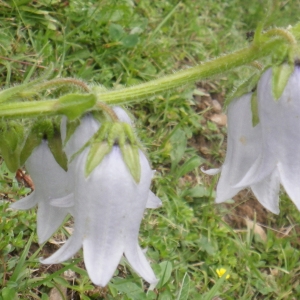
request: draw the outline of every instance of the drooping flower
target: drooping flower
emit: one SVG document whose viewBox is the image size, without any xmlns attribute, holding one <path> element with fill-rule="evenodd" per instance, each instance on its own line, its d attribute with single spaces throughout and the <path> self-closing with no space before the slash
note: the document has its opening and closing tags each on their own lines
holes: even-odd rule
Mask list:
<svg viewBox="0 0 300 300">
<path fill-rule="evenodd" d="M 74 202 L 73 195 L 73 176 L 72 165 L 69 165 L 68 172 L 64 171 L 56 161 L 48 146 L 48 142 L 44 139 L 39 146 L 35 148 L 30 156 L 26 161 L 25 166 L 35 185 L 35 190 L 28 196 L 12 204 L 10 208 L 25 210 L 38 206 L 37 215 L 37 231 L 39 243 L 41 244 L 48 240 L 63 222 L 68 213 L 72 214 Z M 86 116 L 82 118 L 81 123 L 77 128 L 66 147 L 68 158 L 89 140 L 99 127 L 99 124 L 92 117 Z M 62 135 L 64 140 L 66 135 L 66 127 L 62 125 Z M 54 203 L 64 203 L 59 207 L 52 205 Z M 62 123 L 67 123 L 64 117 Z"/>
<path fill-rule="evenodd" d="M 275 172 L 277 172 L 279 177 L 280 182 L 291 199 L 300 211 L 300 122 L 300 103 L 299 99 L 300 91 L 300 68 L 296 65 L 293 72 L 290 76 L 282 94 L 278 100 L 275 100 L 272 91 L 272 69 L 268 69 L 262 76 L 259 82 L 257 91 L 259 115 L 262 133 L 262 150 L 250 169 L 236 186 L 240 187 L 252 185 L 263 180 Z"/>
<path fill-rule="evenodd" d="M 221 169 L 214 169 L 203 172 L 212 175 L 221 172 L 220 178 L 217 186 L 215 203 L 221 203 L 233 197 L 241 190 L 246 187 L 250 187 L 255 195 L 262 205 L 272 212 L 278 214 L 279 212 L 279 183 L 278 172 L 274 170 L 267 176 L 254 183 L 236 187 L 238 183 L 246 174 L 253 165 L 262 151 L 262 126 L 259 122 L 254 128 L 252 124 L 251 101 L 252 94 L 249 93 L 231 102 L 228 108 L 228 127 L 227 150 L 225 161 Z"/>
<path fill-rule="evenodd" d="M 76 175 L 74 187 L 74 232 L 64 246 L 48 258 L 41 261 L 46 264 L 60 263 L 72 257 L 83 246 L 84 260 L 90 279 L 97 285 L 105 286 L 111 278 L 119 263 L 123 253 L 134 270 L 149 283 L 155 283 L 157 280 L 145 256 L 138 243 L 139 228 L 149 196 L 149 189 L 153 172 L 143 152 L 139 150 L 139 156 L 141 167 L 141 175 L 139 183 L 135 182 L 128 169 L 123 159 L 120 148 L 116 145 L 112 149 L 110 153 L 106 155 L 102 161 L 86 179 L 84 170 L 88 149 L 81 153 L 76 163 Z"/>
<path fill-rule="evenodd" d="M 81 118 L 80 124 L 75 131 L 68 141 L 65 143 L 64 150 L 70 162 L 73 155 L 86 144 L 86 143 L 96 132 L 100 128 L 101 124 L 97 122 L 91 114 L 87 114 Z M 156 209 L 162 206 L 162 201 L 149 190 L 149 194 L 147 203 L 146 208 Z M 132 121 L 126 111 L 120 107 L 116 106 L 113 109 L 120 121 L 132 125 Z M 71 207 L 75 204 L 70 197 L 63 199 L 55 199 L 51 201 L 52 206 L 65 207 Z M 66 139 L 67 123 L 67 118 L 63 116 L 61 124 L 61 136 L 63 143 Z M 69 163 L 69 172 L 73 174 L 77 174 L 73 167 L 76 165 L 76 158 L 74 161 Z M 72 178 L 71 181 L 75 181 Z M 71 185 L 73 186 L 73 182 Z"/>
<path fill-rule="evenodd" d="M 50 201 L 53 199 L 60 198 L 65 202 L 69 200 L 73 197 L 70 182 L 69 173 L 62 169 L 53 156 L 48 146 L 48 142 L 44 139 L 39 146 L 35 148 L 26 162 L 26 168 L 30 175 L 35 185 L 35 190 L 28 196 L 12 204 L 11 207 L 17 209 L 26 210 L 38 205 L 37 216 L 37 231 L 39 243 L 45 242 L 58 228 L 72 208 L 63 209 L 65 208 L 59 209 L 50 205 Z"/>
</svg>

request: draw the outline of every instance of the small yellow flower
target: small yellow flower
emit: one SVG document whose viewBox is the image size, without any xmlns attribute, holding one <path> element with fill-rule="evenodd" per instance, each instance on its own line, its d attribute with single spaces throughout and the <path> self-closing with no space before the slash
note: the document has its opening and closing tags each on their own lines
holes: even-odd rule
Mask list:
<svg viewBox="0 0 300 300">
<path fill-rule="evenodd" d="M 227 270 L 224 268 L 219 268 L 221 269 L 216 269 L 216 272 L 219 278 L 220 278 L 225 274 Z M 229 273 L 227 276 L 226 274 L 226 279 L 229 279 L 230 277 Z"/>
</svg>

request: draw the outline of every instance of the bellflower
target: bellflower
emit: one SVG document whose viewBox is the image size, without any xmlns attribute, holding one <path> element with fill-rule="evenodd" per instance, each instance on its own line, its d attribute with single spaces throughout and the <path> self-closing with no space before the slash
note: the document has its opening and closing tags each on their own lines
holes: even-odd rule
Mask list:
<svg viewBox="0 0 300 300">
<path fill-rule="evenodd" d="M 46 140 L 43 140 L 39 146 L 34 149 L 31 155 L 26 161 L 25 166 L 35 185 L 35 190 L 28 196 L 12 204 L 11 207 L 15 209 L 26 210 L 38 205 L 37 216 L 37 231 L 39 243 L 41 244 L 48 240 L 63 222 L 68 213 L 72 214 L 74 201 L 73 196 L 73 178 L 72 165 L 69 165 L 68 172 L 64 171 L 55 160 L 49 148 Z M 66 147 L 68 159 L 77 150 L 87 142 L 97 130 L 100 125 L 91 117 L 86 116 L 82 118 L 81 123 L 77 128 Z M 62 133 L 63 140 L 66 134 L 66 119 L 63 118 Z M 52 203 L 64 203 L 64 206 L 58 207 L 52 205 Z"/>
<path fill-rule="evenodd" d="M 76 175 L 74 185 L 74 232 L 64 246 L 48 258 L 41 261 L 46 264 L 60 263 L 72 257 L 83 246 L 84 262 L 90 278 L 96 285 L 105 286 L 113 275 L 124 252 L 128 261 L 134 270 L 148 282 L 152 284 L 158 282 L 145 256 L 138 243 L 139 228 L 148 199 L 156 196 L 148 192 L 153 172 L 143 152 L 139 150 L 139 156 L 141 167 L 141 175 L 139 183 L 135 182 L 124 162 L 119 146 L 115 145 L 109 154 L 104 157 L 102 161 L 86 179 L 84 175 L 85 164 L 89 148 L 84 150 L 79 156 L 75 168 Z"/>
<path fill-rule="evenodd" d="M 65 202 L 73 197 L 70 182 L 69 174 L 61 168 L 54 158 L 49 148 L 46 140 L 43 140 L 39 146 L 35 148 L 26 162 L 26 168 L 30 175 L 35 185 L 35 190 L 28 196 L 12 204 L 11 207 L 17 209 L 26 210 L 38 205 L 37 216 L 37 231 L 39 243 L 45 242 L 56 231 L 72 208 L 60 209 L 51 205 L 49 200 L 59 198 Z"/>
<path fill-rule="evenodd" d="M 278 195 L 279 191 L 279 179 L 277 170 L 271 170 L 269 174 L 254 183 L 239 187 L 235 185 L 246 175 L 262 152 L 262 124 L 260 123 L 253 127 L 252 123 L 251 102 L 252 94 L 249 93 L 231 102 L 228 108 L 228 128 L 227 151 L 225 161 L 221 169 L 212 169 L 204 172 L 211 175 L 221 172 L 220 178 L 217 186 L 215 202 L 220 203 L 235 196 L 239 191 L 246 187 L 250 187 L 260 203 L 273 213 L 279 213 L 279 199 Z"/>
<path fill-rule="evenodd" d="M 72 155 L 78 151 L 89 140 L 100 127 L 101 125 L 94 119 L 92 115 L 88 114 L 82 117 L 80 125 L 76 129 L 74 133 L 67 142 L 65 146 L 64 145 L 64 150 L 69 160 L 71 159 Z M 125 110 L 120 107 L 116 106 L 113 109 L 120 121 L 128 124 L 132 126 L 133 122 Z M 162 206 L 161 200 L 157 197 L 149 190 L 149 194 L 147 203 L 146 208 L 150 208 L 154 209 Z M 74 200 L 72 203 L 72 199 L 73 198 L 69 197 L 64 199 L 54 199 L 50 202 L 53 206 L 66 207 L 72 207 L 74 204 Z M 61 136 L 63 142 L 66 138 L 67 118 L 63 116 L 61 124 Z M 76 174 L 75 170 L 73 169 L 76 163 L 76 158 L 74 161 L 69 164 L 69 173 Z"/>
<path fill-rule="evenodd" d="M 257 183 L 277 172 L 281 183 L 289 196 L 300 211 L 300 115 L 300 103 L 299 99 L 300 91 L 300 68 L 296 65 L 293 72 L 290 76 L 281 97 L 275 101 L 272 91 L 272 69 L 268 69 L 262 76 L 258 84 L 257 94 L 258 98 L 259 117 L 262 131 L 262 149 L 255 161 L 250 169 L 236 186 L 240 187 L 252 185 Z"/>
</svg>

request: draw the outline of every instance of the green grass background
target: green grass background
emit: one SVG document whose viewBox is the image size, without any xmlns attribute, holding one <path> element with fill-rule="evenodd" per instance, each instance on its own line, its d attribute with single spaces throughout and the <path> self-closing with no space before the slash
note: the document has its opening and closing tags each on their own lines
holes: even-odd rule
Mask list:
<svg viewBox="0 0 300 300">
<path fill-rule="evenodd" d="M 3 163 L 0 167 L 0 191 L 2 199 L 0 203 L 0 299 L 48 299 L 52 288 L 68 287 L 68 299 L 157 299 L 161 300 L 174 299 L 300 299 L 299 227 L 300 215 L 288 198 L 282 192 L 281 203 L 281 212 L 279 216 L 268 215 L 267 241 L 262 241 L 251 229 L 235 230 L 223 221 L 224 210 L 217 209 L 213 201 L 215 182 L 211 182 L 198 170 L 201 164 L 208 163 L 188 141 L 194 136 L 201 134 L 212 144 L 209 155 L 214 159 L 214 166 L 224 160 L 221 149 L 225 132 L 204 119 L 202 113 L 194 110 L 195 103 L 192 96 L 195 86 L 189 85 L 170 91 L 129 107 L 136 119 L 136 129 L 148 152 L 153 168 L 157 170 L 152 189 L 163 200 L 163 207 L 156 210 L 147 210 L 140 232 L 140 245 L 148 249 L 147 254 L 157 275 L 161 280 L 155 289 L 147 292 L 147 286 L 123 260 L 108 288 L 100 289 L 92 285 L 82 265 L 81 257 L 57 270 L 41 268 L 38 259 L 43 254 L 36 244 L 35 211 L 18 212 L 7 209 L 11 199 L 18 199 L 30 191 L 19 184 Z M 299 1 L 254 1 L 246 2 L 242 0 L 192 0 L 180 1 L 120 0 L 84 1 L 42 0 L 38 1 L 22 0 L 0 1 L 0 87 L 5 88 L 35 78 L 52 62 L 57 76 L 81 78 L 89 84 L 100 84 L 107 88 L 116 88 L 144 82 L 202 62 L 246 46 L 249 42 L 247 38 L 260 22 L 269 14 L 265 28 L 293 25 L 299 21 Z M 214 94 L 227 94 L 249 73 L 249 69 L 244 67 L 209 80 L 207 92 Z M 231 276 L 228 280 L 218 278 L 216 268 L 225 267 Z M 72 270 L 77 275 L 69 282 L 64 275 L 65 270 Z M 288 234 L 282 235 L 275 230 L 289 228 Z M 193 180 L 186 180 L 187 173 Z M 63 228 L 60 234 L 67 234 Z"/>
</svg>

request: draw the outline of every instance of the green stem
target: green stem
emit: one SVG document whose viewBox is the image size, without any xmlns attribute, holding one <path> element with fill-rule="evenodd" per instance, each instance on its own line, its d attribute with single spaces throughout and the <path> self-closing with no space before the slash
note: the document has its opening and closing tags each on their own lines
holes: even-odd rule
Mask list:
<svg viewBox="0 0 300 300">
<path fill-rule="evenodd" d="M 63 85 L 70 85 L 77 86 L 86 91 L 86 92 L 90 92 L 90 90 L 88 86 L 82 81 L 74 78 L 56 78 L 58 79 L 53 79 L 42 83 L 33 87 L 33 90 L 43 90 L 49 88 L 57 88 Z"/>
<path fill-rule="evenodd" d="M 173 89 L 186 84 L 228 71 L 236 67 L 248 64 L 269 54 L 277 47 L 287 41 L 281 36 L 277 36 L 260 45 L 253 45 L 247 48 L 223 56 L 207 62 L 195 67 L 183 70 L 171 75 L 166 76 L 149 82 L 130 87 L 117 90 L 98 92 L 97 97 L 99 99 L 96 106 L 100 107 L 103 102 L 107 104 L 116 104 L 127 103 L 131 101 L 140 101 L 144 99 L 167 90 Z M 18 118 L 21 117 L 31 117 L 47 115 L 54 115 L 62 112 L 59 109 L 59 99 L 29 102 L 17 102 L 5 104 L 0 104 L 0 117 Z M 111 115 L 113 119 L 116 117 Z"/>
<path fill-rule="evenodd" d="M 117 90 L 107 91 L 97 94 L 100 100 L 108 104 L 116 104 L 127 103 L 135 100 L 142 100 L 150 96 L 190 83 L 215 75 L 226 72 L 236 67 L 244 65 L 261 58 L 271 53 L 274 48 L 279 46 L 284 41 L 279 38 L 277 39 L 272 39 L 264 43 L 259 47 L 254 45 L 249 47 L 204 63 L 202 65 L 179 71 L 177 73 L 134 86 Z"/>
<path fill-rule="evenodd" d="M 18 118 L 23 117 L 31 117 L 48 115 L 52 115 L 56 114 L 56 109 L 55 105 L 59 101 L 55 99 L 56 100 L 50 100 L 29 102 L 16 102 L 4 104 L 0 104 L 0 117 Z"/>
<path fill-rule="evenodd" d="M 107 113 L 111 119 L 112 121 L 117 122 L 119 121 L 119 119 L 117 115 L 111 107 L 104 103 L 100 101 L 97 101 L 96 106 Z"/>
<path fill-rule="evenodd" d="M 280 28 L 269 29 L 266 33 L 262 34 L 267 37 L 280 37 L 286 40 L 290 45 L 294 45 L 297 44 L 297 40 L 296 39 L 292 33 L 284 29 Z"/>
</svg>

